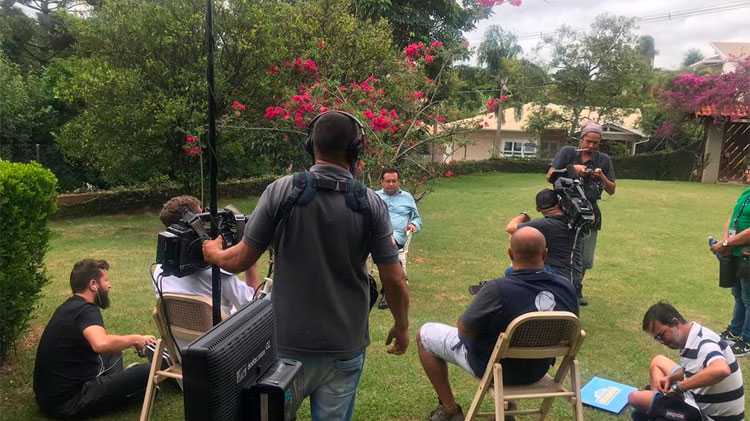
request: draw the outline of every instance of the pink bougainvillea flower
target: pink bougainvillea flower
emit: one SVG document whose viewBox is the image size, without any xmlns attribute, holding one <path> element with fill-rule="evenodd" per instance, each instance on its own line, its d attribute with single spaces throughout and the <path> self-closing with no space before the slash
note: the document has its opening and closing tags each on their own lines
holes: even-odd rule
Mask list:
<svg viewBox="0 0 750 421">
<path fill-rule="evenodd" d="M 496 98 L 490 98 L 486 103 L 486 107 L 488 111 L 493 113 L 497 111 L 498 107 L 498 102 Z"/>
<path fill-rule="evenodd" d="M 183 153 L 187 156 L 192 157 L 200 155 L 202 152 L 202 150 L 200 146 L 187 146 L 183 148 Z"/>
<path fill-rule="evenodd" d="M 455 175 L 453 171 L 449 169 L 445 171 L 443 175 L 446 177 L 454 177 Z"/>
<path fill-rule="evenodd" d="M 279 68 L 278 66 L 274 64 L 269 67 L 267 71 L 267 74 L 272 75 L 277 75 L 279 72 Z"/>
<path fill-rule="evenodd" d="M 499 102 L 505 102 L 509 100 L 509 96 L 505 95 L 503 95 L 499 97 Z"/>
<path fill-rule="evenodd" d="M 270 106 L 266 108 L 264 115 L 266 119 L 271 120 L 280 117 L 287 120 L 289 116 L 287 111 L 283 107 L 277 106 Z"/>
<path fill-rule="evenodd" d="M 329 110 L 329 108 L 325 106 L 321 105 L 319 108 L 319 112 L 322 113 L 328 112 Z"/>
<path fill-rule="evenodd" d="M 430 47 L 434 49 L 442 48 L 444 46 L 443 42 L 435 40 L 431 42 Z"/>
<path fill-rule="evenodd" d="M 522 5 L 522 0 L 509 0 L 509 3 L 512 5 L 517 7 Z"/>
<path fill-rule="evenodd" d="M 197 143 L 199 139 L 197 136 L 193 135 L 186 135 L 185 138 L 185 142 L 188 144 L 192 144 Z"/>
<path fill-rule="evenodd" d="M 387 117 L 382 115 L 376 117 L 371 120 L 371 124 L 373 131 L 378 132 L 388 129 L 391 125 L 391 120 Z"/>
<path fill-rule="evenodd" d="M 425 63 L 430 64 L 434 61 L 434 56 L 428 54 L 424 56 Z"/>
<path fill-rule="evenodd" d="M 425 96 L 424 92 L 420 91 L 414 91 L 412 95 L 415 100 L 421 100 L 425 98 Z"/>
<path fill-rule="evenodd" d="M 235 111 L 245 111 L 246 109 L 246 105 L 237 100 L 233 100 L 231 104 L 231 108 Z"/>
<path fill-rule="evenodd" d="M 445 123 L 447 120 L 446 116 L 442 115 L 437 115 L 435 118 L 435 120 L 439 123 Z"/>
<path fill-rule="evenodd" d="M 371 120 L 376 117 L 375 116 L 374 112 L 370 109 L 366 109 L 363 113 L 363 115 L 369 120 Z"/>
<path fill-rule="evenodd" d="M 314 60 L 310 59 L 307 59 L 304 63 L 304 70 L 308 72 L 309 73 L 317 73 L 318 69 L 317 64 Z"/>
</svg>

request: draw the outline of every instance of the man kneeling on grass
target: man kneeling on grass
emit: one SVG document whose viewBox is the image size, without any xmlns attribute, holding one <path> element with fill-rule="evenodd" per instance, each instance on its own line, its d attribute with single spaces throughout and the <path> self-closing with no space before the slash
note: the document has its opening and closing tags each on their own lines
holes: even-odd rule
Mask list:
<svg viewBox="0 0 750 421">
<path fill-rule="evenodd" d="M 650 365 L 650 390 L 632 392 L 629 396 L 629 402 L 635 409 L 631 417 L 636 421 L 701 419 L 709 421 L 742 421 L 744 417 L 744 389 L 741 371 L 729 344 L 721 339 L 716 333 L 696 322 L 688 322 L 671 304 L 660 302 L 651 306 L 644 316 L 642 328 L 657 341 L 672 349 L 679 350 L 681 359 L 679 365 L 665 356 L 659 355 L 653 358 Z"/>
<path fill-rule="evenodd" d="M 465 419 L 462 410 L 456 402 L 448 380 L 447 362 L 457 365 L 476 377 L 482 378 L 498 336 L 505 330 L 512 320 L 526 313 L 537 311 L 569 311 L 578 314 L 578 302 L 575 289 L 569 281 L 562 276 L 545 272 L 546 242 L 541 232 L 531 226 L 516 230 L 511 239 L 509 253 L 512 263 L 512 272 L 507 276 L 487 282 L 454 327 L 439 323 L 427 323 L 421 327 L 417 335 L 418 351 L 422 365 L 439 398 L 439 406 L 430 414 L 429 421 L 456 421 Z M 502 359 L 504 385 L 521 385 L 534 383 L 544 377 L 555 359 L 540 359 L 532 360 Z"/>
<path fill-rule="evenodd" d="M 34 391 L 38 405 L 46 415 L 57 418 L 80 418 L 98 415 L 129 402 L 141 401 L 145 391 L 149 368 L 148 364 L 139 364 L 123 370 L 122 351 L 131 347 L 142 350 L 145 345 L 155 343 L 155 337 L 148 335 L 111 335 L 105 329 L 100 309 L 106 309 L 109 305 L 109 291 L 111 287 L 108 275 L 109 264 L 103 260 L 84 259 L 75 264 L 70 277 L 70 284 L 73 295 L 57 308 L 42 334 L 37 352 L 34 370 Z"/>
</svg>

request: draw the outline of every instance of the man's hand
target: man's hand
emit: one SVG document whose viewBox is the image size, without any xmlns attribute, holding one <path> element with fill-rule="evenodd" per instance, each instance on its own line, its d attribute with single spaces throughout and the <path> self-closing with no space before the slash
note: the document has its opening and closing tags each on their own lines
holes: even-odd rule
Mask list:
<svg viewBox="0 0 750 421">
<path fill-rule="evenodd" d="M 729 255 L 731 251 L 731 247 L 723 247 L 722 242 L 718 242 L 711 246 L 711 251 L 715 253 L 717 253 L 724 256 L 728 256 Z"/>
<path fill-rule="evenodd" d="M 584 176 L 586 173 L 587 169 L 588 169 L 586 165 L 576 164 L 573 166 L 578 176 Z"/>
<path fill-rule="evenodd" d="M 223 249 L 223 238 L 219 236 L 212 240 L 207 240 L 203 242 L 202 247 L 203 256 L 205 261 L 210 264 L 218 264 L 218 255 Z"/>
<path fill-rule="evenodd" d="M 602 180 L 606 177 L 601 169 L 602 168 L 596 168 L 595 170 L 594 168 L 593 174 L 595 177 L 601 180 Z"/>
<path fill-rule="evenodd" d="M 413 233 L 417 231 L 417 228 L 415 224 L 409 223 L 407 226 L 405 231 L 408 233 L 410 232 Z"/>
<path fill-rule="evenodd" d="M 141 352 L 146 345 L 150 344 L 152 345 L 156 343 L 156 337 L 149 335 L 133 335 L 134 343 L 133 345 L 136 350 Z"/>
<path fill-rule="evenodd" d="M 659 379 L 658 378 L 657 384 L 658 390 L 663 393 L 666 393 L 670 391 L 672 383 L 670 378 L 668 377 L 670 376 L 665 376 Z"/>
<path fill-rule="evenodd" d="M 386 341 L 386 345 L 390 345 L 393 341 L 393 345 L 387 349 L 387 352 L 391 354 L 400 355 L 404 354 L 408 347 L 409 339 L 408 332 L 408 328 L 401 328 L 393 326 L 389 333 Z"/>
</svg>

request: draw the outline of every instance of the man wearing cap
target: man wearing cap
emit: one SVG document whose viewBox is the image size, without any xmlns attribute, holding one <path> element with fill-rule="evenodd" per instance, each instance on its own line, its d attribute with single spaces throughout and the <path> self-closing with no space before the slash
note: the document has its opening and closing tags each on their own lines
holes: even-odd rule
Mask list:
<svg viewBox="0 0 750 421">
<path fill-rule="evenodd" d="M 616 188 L 614 167 L 611 158 L 605 153 L 598 151 L 602 137 L 602 126 L 592 122 L 588 122 L 581 131 L 581 139 L 577 148 L 573 146 L 566 146 L 560 149 L 553 160 L 546 176 L 548 181 L 553 182 L 557 170 L 567 170 L 567 177 L 581 177 L 586 198 L 592 203 L 595 216 L 594 225 L 589 234 L 582 239 L 582 247 L 581 251 L 583 270 L 580 282 L 576 285 L 581 305 L 588 305 L 582 293 L 582 284 L 586 269 L 593 269 L 594 255 L 598 233 L 602 226 L 602 215 L 597 203 L 601 196 L 603 190 L 613 196 Z"/>
<path fill-rule="evenodd" d="M 545 260 L 545 270 L 562 276 L 569 280 L 575 285 L 579 284 L 582 271 L 580 251 L 580 239 L 576 239 L 576 230 L 569 225 L 569 221 L 560 207 L 558 194 L 550 189 L 543 189 L 536 196 L 536 208 L 544 217 L 532 220 L 527 213 L 523 212 L 509 221 L 506 227 L 506 232 L 512 235 L 519 229 L 526 226 L 535 228 L 543 234 L 547 245 L 547 256 Z"/>
</svg>

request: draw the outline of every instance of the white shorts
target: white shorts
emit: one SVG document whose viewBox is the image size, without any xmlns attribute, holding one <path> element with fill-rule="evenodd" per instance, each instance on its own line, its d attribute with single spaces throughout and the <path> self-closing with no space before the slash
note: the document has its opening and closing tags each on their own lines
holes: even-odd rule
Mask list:
<svg viewBox="0 0 750 421">
<path fill-rule="evenodd" d="M 466 346 L 460 341 L 457 328 L 455 327 L 440 323 L 426 323 L 420 329 L 419 333 L 420 339 L 423 349 L 443 360 L 456 365 L 462 368 L 476 378 L 476 376 L 469 364 L 467 357 L 468 352 Z"/>
</svg>

